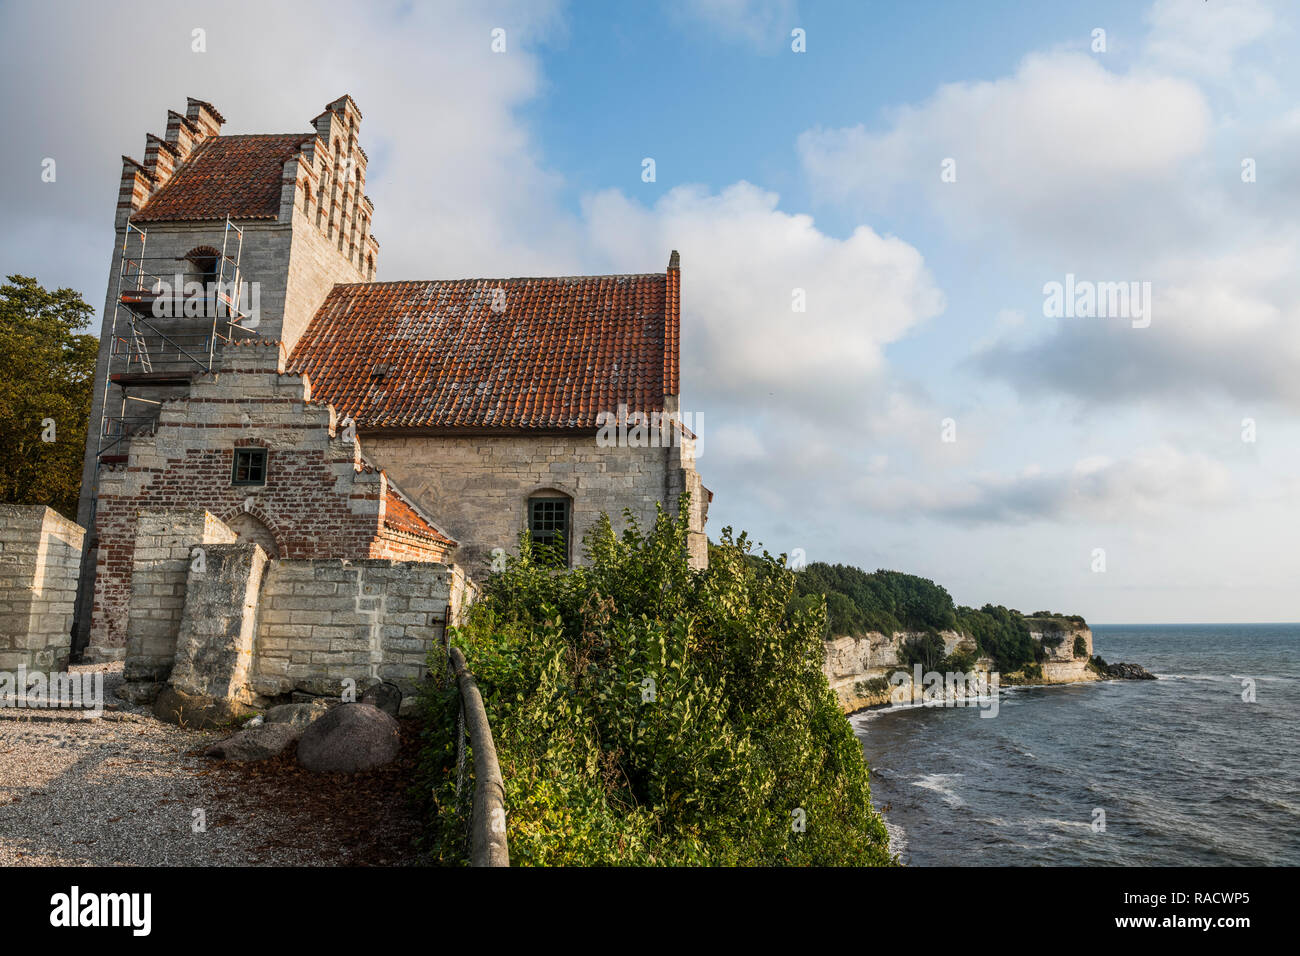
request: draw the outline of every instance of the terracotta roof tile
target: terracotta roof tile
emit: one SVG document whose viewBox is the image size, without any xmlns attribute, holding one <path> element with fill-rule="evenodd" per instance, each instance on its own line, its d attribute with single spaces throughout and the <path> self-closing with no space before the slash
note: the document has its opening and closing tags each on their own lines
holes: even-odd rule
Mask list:
<svg viewBox="0 0 1300 956">
<path fill-rule="evenodd" d="M 396 486 L 390 483 L 387 487 L 384 526 L 393 530 L 432 539 L 451 546 L 457 543 L 440 532 L 419 515 Z"/>
<path fill-rule="evenodd" d="M 449 280 L 335 285 L 289 358 L 290 366 L 311 376 L 314 398 L 328 401 L 363 427 L 447 428 L 592 428 L 600 411 L 615 411 L 621 402 L 634 411 L 661 411 L 664 395 L 677 393 L 679 322 L 676 284 L 663 273 L 584 277 Z M 504 292 L 504 310 L 493 311 L 497 290 Z"/>
<path fill-rule="evenodd" d="M 314 137 L 314 133 L 216 136 L 202 142 L 166 183 L 132 218 L 138 222 L 224 219 L 228 214 L 234 219 L 276 218 L 279 214 L 284 163 Z"/>
</svg>

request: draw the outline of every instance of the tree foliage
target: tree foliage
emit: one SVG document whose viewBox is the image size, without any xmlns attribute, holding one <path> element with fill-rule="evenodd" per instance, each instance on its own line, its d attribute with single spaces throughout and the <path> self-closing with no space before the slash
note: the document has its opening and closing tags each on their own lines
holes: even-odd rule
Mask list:
<svg viewBox="0 0 1300 956">
<path fill-rule="evenodd" d="M 1058 646 L 1070 632 L 1087 624 L 1081 616 L 1042 611 L 1028 617 L 1013 609 L 987 604 L 980 609 L 955 605 L 946 589 L 927 579 L 895 571 L 881 570 L 869 573 L 853 566 L 812 563 L 797 575 L 796 607 L 814 607 L 823 595 L 827 612 L 827 635 L 861 636 L 872 631 L 888 635 L 907 631 L 913 635 L 901 645 L 902 661 L 907 667 L 919 662 L 927 669 L 967 670 L 974 660 L 965 655 L 943 656 L 943 642 L 937 631 L 953 630 L 975 639 L 979 653 L 991 657 L 1000 671 L 1010 673 L 1037 662 L 1044 651 L 1030 636 L 1031 631 L 1041 631 L 1048 646 Z"/>
<path fill-rule="evenodd" d="M 525 535 L 518 556 L 492 577 L 454 640 L 465 652 L 483 693 L 507 789 L 508 836 L 512 862 L 527 864 L 752 864 L 890 864 L 884 824 L 872 807 L 863 752 L 822 674 L 825 604 L 794 602 L 796 575 L 769 554 L 755 555 L 747 538 L 724 530 L 703 572 L 687 566 L 687 505 L 682 502 L 676 519 L 661 511 L 652 529 L 644 534 L 628 514 L 628 530 L 617 537 L 605 518 L 585 541 L 588 566 L 557 572 L 539 564 Z M 432 720 L 424 754 L 430 785 L 433 847 L 446 860 L 463 859 L 465 800 L 456 800 L 447 772 L 454 745 L 446 733 L 449 693 L 434 689 L 430 695 Z"/>
<path fill-rule="evenodd" d="M 94 312 L 73 289 L 46 290 L 33 278 L 12 274 L 0 289 L 0 500 L 10 503 L 45 504 L 75 520 L 79 494 L 98 342 L 95 336 L 81 332 Z"/>
<path fill-rule="evenodd" d="M 826 595 L 829 633 L 858 636 L 870 632 L 889 634 L 901 631 L 947 630 L 957 626 L 953 600 L 946 590 L 929 579 L 882 569 L 870 574 L 858 568 L 841 564 L 831 565 L 819 562 L 810 564 L 798 575 L 798 590 L 801 595 Z"/>
</svg>

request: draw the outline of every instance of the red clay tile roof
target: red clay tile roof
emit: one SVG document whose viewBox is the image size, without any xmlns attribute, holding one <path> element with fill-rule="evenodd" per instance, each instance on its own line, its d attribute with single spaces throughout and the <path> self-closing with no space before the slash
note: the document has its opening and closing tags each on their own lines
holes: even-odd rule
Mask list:
<svg viewBox="0 0 1300 956">
<path fill-rule="evenodd" d="M 632 411 L 662 411 L 664 394 L 678 393 L 679 311 L 675 269 L 666 274 L 550 278 L 480 279 L 335 285 L 290 356 L 289 366 L 310 376 L 314 398 L 328 401 L 363 427 L 447 428 L 594 428 L 600 411 L 615 412 L 622 402 Z M 492 311 L 497 289 L 504 291 L 504 311 Z"/>
<path fill-rule="evenodd" d="M 233 219 L 275 219 L 279 214 L 283 165 L 303 144 L 314 138 L 314 133 L 216 136 L 201 142 L 166 183 L 132 218 L 136 222 L 223 219 L 228 215 Z"/>
<path fill-rule="evenodd" d="M 390 483 L 387 489 L 384 526 L 390 529 L 432 539 L 453 547 L 457 543 L 444 535 L 422 518 L 394 485 Z"/>
</svg>

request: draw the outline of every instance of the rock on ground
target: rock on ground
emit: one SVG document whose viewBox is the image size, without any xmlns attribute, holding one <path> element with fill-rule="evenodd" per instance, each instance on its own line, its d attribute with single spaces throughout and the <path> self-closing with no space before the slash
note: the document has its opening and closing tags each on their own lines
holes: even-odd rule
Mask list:
<svg viewBox="0 0 1300 956">
<path fill-rule="evenodd" d="M 297 756 L 303 766 L 312 771 L 352 773 L 367 770 L 387 764 L 397 757 L 400 747 L 400 730 L 396 720 L 383 711 L 367 703 L 347 703 L 333 708 L 324 716 L 309 725 L 299 741 Z"/>
<path fill-rule="evenodd" d="M 390 682 L 381 682 L 370 687 L 363 694 L 360 702 L 374 706 L 393 717 L 398 716 L 403 698 L 403 693 L 397 685 Z"/>
<path fill-rule="evenodd" d="M 300 727 L 291 723 L 271 723 L 243 729 L 231 737 L 211 746 L 204 752 L 205 756 L 228 760 L 241 761 L 263 760 L 277 755 L 298 739 L 302 731 Z"/>
<path fill-rule="evenodd" d="M 305 727 L 326 713 L 332 707 L 332 702 L 320 701 L 315 701 L 308 703 L 292 703 L 275 706 L 266 711 L 265 720 L 266 724 L 289 724 L 300 729 Z"/>
</svg>

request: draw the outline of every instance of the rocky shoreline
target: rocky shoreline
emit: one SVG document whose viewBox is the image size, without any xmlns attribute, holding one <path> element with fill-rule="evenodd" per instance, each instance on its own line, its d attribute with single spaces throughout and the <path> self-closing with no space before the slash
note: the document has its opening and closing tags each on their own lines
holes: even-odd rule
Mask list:
<svg viewBox="0 0 1300 956">
<path fill-rule="evenodd" d="M 1157 680 L 1156 676 L 1137 664 L 1121 662 L 1105 666 L 1106 679 L 1145 680 Z"/>
</svg>

